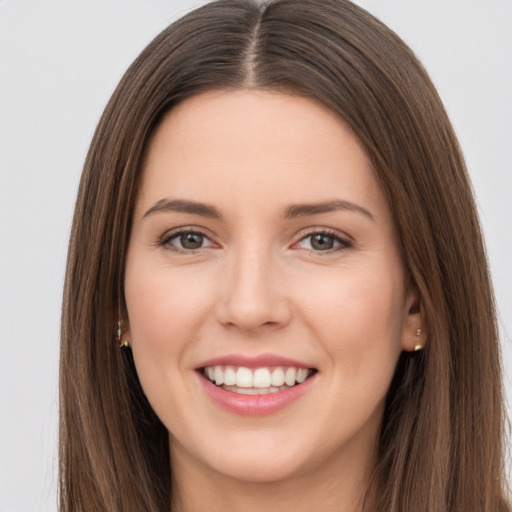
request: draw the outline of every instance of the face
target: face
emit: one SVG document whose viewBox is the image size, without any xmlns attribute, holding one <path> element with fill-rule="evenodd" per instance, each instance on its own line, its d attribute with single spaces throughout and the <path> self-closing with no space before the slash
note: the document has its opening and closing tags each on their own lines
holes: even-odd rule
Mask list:
<svg viewBox="0 0 512 512">
<path fill-rule="evenodd" d="M 176 472 L 188 465 L 238 480 L 273 481 L 316 473 L 322 468 L 370 461 L 382 418 L 383 403 L 400 351 L 413 349 L 420 319 L 414 290 L 408 289 L 389 207 L 363 148 L 342 120 L 314 101 L 296 96 L 257 91 L 209 92 L 184 101 L 165 117 L 150 143 L 140 193 L 136 205 L 127 259 L 125 287 L 129 329 L 127 333 L 141 384 L 155 412 L 170 432 L 171 458 Z"/>
</svg>

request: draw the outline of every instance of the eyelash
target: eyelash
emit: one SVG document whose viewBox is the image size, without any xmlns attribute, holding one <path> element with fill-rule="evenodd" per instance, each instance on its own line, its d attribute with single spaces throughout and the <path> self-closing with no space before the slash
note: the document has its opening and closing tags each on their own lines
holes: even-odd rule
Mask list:
<svg viewBox="0 0 512 512">
<path fill-rule="evenodd" d="M 338 246 L 330 249 L 320 250 L 316 250 L 312 248 L 306 250 L 312 253 L 323 255 L 331 254 L 337 252 L 345 250 L 353 247 L 353 242 L 346 238 L 341 237 L 338 233 L 332 230 L 324 228 L 319 228 L 317 229 L 313 229 L 305 233 L 294 245 L 295 246 L 300 243 L 316 235 L 322 235 L 333 239 L 334 243 L 340 244 Z"/>
<path fill-rule="evenodd" d="M 175 246 L 171 244 L 171 241 L 180 237 L 184 235 L 199 235 L 203 237 L 211 242 L 210 237 L 203 231 L 197 228 L 191 228 L 183 227 L 175 230 L 169 233 L 167 233 L 158 241 L 157 245 L 168 249 L 175 252 L 186 254 L 194 254 L 200 251 L 206 247 L 201 247 L 197 249 L 187 249 Z"/>
<path fill-rule="evenodd" d="M 165 234 L 157 243 L 158 246 L 165 247 L 172 251 L 184 254 L 194 254 L 211 246 L 202 246 L 196 249 L 187 249 L 174 246 L 171 241 L 185 235 L 199 235 L 213 243 L 205 232 L 196 228 L 188 228 L 184 227 Z M 317 254 L 329 254 L 351 248 L 353 244 L 349 239 L 341 237 L 338 233 L 328 229 L 323 228 L 321 229 L 314 229 L 302 235 L 300 239 L 294 243 L 292 247 L 316 235 L 322 235 L 333 239 L 334 243 L 339 244 L 338 247 L 322 250 L 317 250 L 310 248 L 304 250 Z"/>
</svg>

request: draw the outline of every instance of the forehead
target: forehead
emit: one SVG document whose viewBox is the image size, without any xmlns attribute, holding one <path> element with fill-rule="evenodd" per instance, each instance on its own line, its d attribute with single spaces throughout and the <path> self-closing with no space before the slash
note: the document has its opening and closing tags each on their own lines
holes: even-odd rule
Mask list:
<svg viewBox="0 0 512 512">
<path fill-rule="evenodd" d="M 182 102 L 167 114 L 153 136 L 149 146 L 143 173 L 143 182 L 138 207 L 149 207 L 150 203 L 169 196 L 208 202 L 219 200 L 227 207 L 262 197 L 278 206 L 293 202 L 321 201 L 344 195 L 346 199 L 374 204 L 383 200 L 373 169 L 361 144 L 343 120 L 316 101 L 299 96 L 259 91 L 216 91 L 195 96 Z"/>
</svg>

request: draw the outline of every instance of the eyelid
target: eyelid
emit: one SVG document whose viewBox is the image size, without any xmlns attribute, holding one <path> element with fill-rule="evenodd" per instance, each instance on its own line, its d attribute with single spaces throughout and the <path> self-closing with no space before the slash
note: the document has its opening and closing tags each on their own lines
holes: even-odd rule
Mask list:
<svg viewBox="0 0 512 512">
<path fill-rule="evenodd" d="M 180 226 L 165 232 L 157 241 L 156 245 L 177 252 L 190 254 L 212 247 L 219 246 L 219 244 L 214 241 L 212 236 L 205 230 L 197 226 L 189 225 L 191 226 Z M 186 249 L 171 245 L 170 241 L 185 233 L 199 234 L 209 241 L 211 244 L 197 249 Z"/>
<path fill-rule="evenodd" d="M 331 228 L 321 227 L 312 227 L 302 231 L 297 235 L 297 239 L 292 245 L 292 249 L 298 244 L 309 237 L 315 235 L 326 235 L 334 238 L 340 245 L 339 247 L 323 250 L 325 251 L 309 249 L 311 252 L 328 254 L 334 252 L 346 249 L 354 246 L 354 240 L 348 235 L 340 232 Z"/>
<path fill-rule="evenodd" d="M 167 248 L 176 252 L 186 253 L 190 254 L 196 252 L 213 247 L 219 247 L 220 245 L 213 238 L 208 231 L 200 227 L 191 225 L 177 227 L 165 232 L 157 241 L 155 245 Z M 332 237 L 340 244 L 338 247 L 322 251 L 320 250 L 310 249 L 311 252 L 326 254 L 342 250 L 352 247 L 354 244 L 352 237 L 335 229 L 317 226 L 305 229 L 298 233 L 291 247 L 293 250 L 301 242 L 307 238 L 314 235 L 326 235 Z M 192 233 L 201 235 L 211 243 L 197 249 L 186 249 L 171 245 L 169 242 L 184 233 Z"/>
</svg>

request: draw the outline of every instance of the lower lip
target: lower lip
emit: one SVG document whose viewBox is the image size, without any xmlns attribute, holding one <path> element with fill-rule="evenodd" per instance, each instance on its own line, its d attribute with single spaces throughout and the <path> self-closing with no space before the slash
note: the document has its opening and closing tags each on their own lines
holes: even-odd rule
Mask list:
<svg viewBox="0 0 512 512">
<path fill-rule="evenodd" d="M 246 395 L 228 391 L 214 384 L 198 373 L 198 376 L 206 392 L 211 399 L 222 408 L 233 414 L 249 416 L 253 416 L 268 415 L 276 412 L 286 407 L 298 399 L 310 389 L 317 374 L 312 375 L 302 383 L 280 391 L 263 395 Z"/>
</svg>

